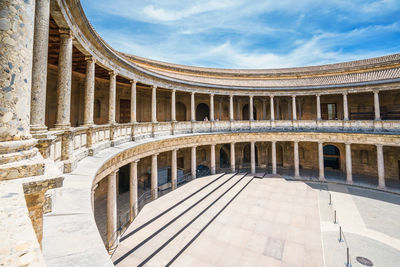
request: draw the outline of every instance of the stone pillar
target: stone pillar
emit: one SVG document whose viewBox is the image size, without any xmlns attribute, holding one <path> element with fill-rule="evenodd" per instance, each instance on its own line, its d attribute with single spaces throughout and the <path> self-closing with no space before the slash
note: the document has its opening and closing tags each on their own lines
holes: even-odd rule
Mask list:
<svg viewBox="0 0 400 267">
<path fill-rule="evenodd" d="M 195 108 L 195 93 L 193 92 L 191 92 L 191 121 L 194 122 L 196 121 Z"/>
<path fill-rule="evenodd" d="M 296 101 L 296 97 L 294 94 L 292 97 L 292 116 L 293 120 L 297 120 L 297 116 Z"/>
<path fill-rule="evenodd" d="M 251 143 L 251 149 L 250 153 L 251 159 L 251 174 L 255 174 L 256 170 L 255 161 L 255 143 L 253 140 Z"/>
<path fill-rule="evenodd" d="M 218 99 L 219 105 L 219 120 L 223 119 L 222 118 L 222 99 L 220 98 Z"/>
<path fill-rule="evenodd" d="M 264 97 L 262 100 L 262 106 L 263 110 L 262 113 L 263 111 L 262 115 L 263 113 L 263 118 L 261 119 L 266 120 L 267 115 L 266 114 L 266 100 Z"/>
<path fill-rule="evenodd" d="M 347 93 L 346 91 L 344 94 L 343 92 L 343 107 L 344 120 L 349 120 L 348 106 Z"/>
<path fill-rule="evenodd" d="M 252 121 L 254 120 L 253 113 L 253 97 L 251 94 L 249 97 L 249 120 Z"/>
<path fill-rule="evenodd" d="M 171 152 L 171 184 L 172 190 L 175 190 L 177 187 L 177 150 L 179 149 L 173 149 Z"/>
<path fill-rule="evenodd" d="M 214 94 L 210 94 L 210 121 L 214 121 Z"/>
<path fill-rule="evenodd" d="M 31 114 L 30 122 L 31 126 L 31 131 L 38 133 L 48 130 L 45 124 L 46 92 L 47 76 L 48 52 L 49 24 L 50 10 L 50 0 L 36 0 L 35 9 L 34 29 L 33 50 L 32 75 Z"/>
<path fill-rule="evenodd" d="M 211 169 L 211 173 L 212 175 L 216 173 L 216 168 L 215 151 L 215 144 L 211 144 L 211 154 L 210 161 Z"/>
<path fill-rule="evenodd" d="M 131 107 L 130 114 L 130 119 L 131 123 L 136 123 L 137 121 L 136 109 L 137 107 L 137 92 L 136 88 L 137 82 L 136 80 L 132 80 L 130 81 L 131 85 L 131 96 L 130 109 Z"/>
<path fill-rule="evenodd" d="M 109 86 L 109 114 L 108 112 L 109 118 L 109 124 L 114 124 L 116 121 L 116 111 L 115 113 L 116 107 L 116 74 L 114 71 L 110 71 L 109 73 L 110 77 Z"/>
<path fill-rule="evenodd" d="M 277 167 L 276 150 L 276 141 L 272 141 L 271 146 L 272 162 L 272 174 L 277 174 Z"/>
<path fill-rule="evenodd" d="M 137 165 L 139 161 L 140 160 L 136 160 L 130 163 L 130 192 L 129 190 L 130 196 L 130 221 L 131 223 L 136 216 L 137 216 L 138 212 L 138 202 L 137 204 L 138 198 L 138 186 L 137 169 Z"/>
<path fill-rule="evenodd" d="M 353 183 L 352 174 L 352 166 L 351 149 L 351 145 L 350 143 L 346 143 L 345 145 L 346 161 L 346 181 L 348 184 L 352 184 Z"/>
<path fill-rule="evenodd" d="M 319 171 L 319 180 L 325 180 L 324 171 L 324 163 L 323 146 L 323 142 L 318 142 L 318 153 Z"/>
<path fill-rule="evenodd" d="M 171 97 L 171 121 L 174 122 L 176 121 L 176 90 L 172 90 Z"/>
<path fill-rule="evenodd" d="M 236 143 L 232 142 L 230 144 L 230 163 L 231 171 L 234 172 L 235 172 L 235 144 Z"/>
<path fill-rule="evenodd" d="M 378 188 L 380 189 L 384 189 L 386 188 L 385 181 L 385 176 L 384 163 L 383 146 L 378 144 L 376 145 L 377 151 L 377 158 L 378 176 Z"/>
<path fill-rule="evenodd" d="M 375 116 L 375 120 L 381 120 L 380 109 L 379 92 L 378 90 L 375 90 L 373 91 L 374 95 L 374 106 Z"/>
<path fill-rule="evenodd" d="M 1 104 L 0 121 L 0 180 L 4 180 L 39 175 L 43 174 L 44 168 L 44 164 L 28 159 L 36 157 L 41 158 L 37 148 L 34 147 L 37 141 L 32 139 L 29 131 L 30 127 L 30 113 L 32 74 L 32 49 L 33 41 L 34 1 L 11 0 L 13 1 L 0 1 L 0 100 Z"/>
<path fill-rule="evenodd" d="M 117 181 L 117 177 L 116 175 L 118 170 L 110 173 L 107 178 L 108 185 L 107 194 L 107 246 L 109 253 L 116 249 L 118 244 L 117 227 L 117 187 L 116 189 Z"/>
<path fill-rule="evenodd" d="M 272 94 L 270 97 L 270 120 L 273 121 L 275 120 L 274 111 L 274 97 Z"/>
<path fill-rule="evenodd" d="M 320 99 L 320 95 L 318 94 L 316 95 L 317 115 L 317 120 L 321 120 L 321 110 Z"/>
<path fill-rule="evenodd" d="M 158 154 L 153 154 L 152 156 L 151 175 L 151 199 L 154 200 L 158 198 L 158 167 L 157 158 Z"/>
<path fill-rule="evenodd" d="M 294 141 L 294 170 L 295 168 L 294 173 L 295 178 L 300 178 L 299 165 L 299 156 L 298 141 Z"/>
<path fill-rule="evenodd" d="M 229 115 L 230 121 L 233 121 L 234 119 L 233 104 L 233 95 L 230 95 L 230 100 L 229 104 L 230 102 Z"/>
<path fill-rule="evenodd" d="M 86 60 L 86 67 L 85 88 L 85 96 L 84 125 L 92 125 L 94 122 L 93 118 L 94 116 L 94 104 L 95 82 L 95 62 L 92 56 L 90 56 L 85 58 Z"/>
<path fill-rule="evenodd" d="M 55 127 L 58 128 L 66 128 L 70 127 L 70 116 L 71 94 L 72 65 L 72 47 L 73 49 L 71 31 L 68 29 L 60 29 L 60 48 L 58 64 L 57 96 L 57 117 Z"/>
<path fill-rule="evenodd" d="M 196 179 L 196 146 L 192 146 L 194 147 L 191 147 L 191 173 L 192 179 Z"/>
<path fill-rule="evenodd" d="M 152 86 L 152 111 L 151 109 L 152 113 L 152 123 L 157 123 L 157 98 L 156 96 L 157 86 Z"/>
</svg>

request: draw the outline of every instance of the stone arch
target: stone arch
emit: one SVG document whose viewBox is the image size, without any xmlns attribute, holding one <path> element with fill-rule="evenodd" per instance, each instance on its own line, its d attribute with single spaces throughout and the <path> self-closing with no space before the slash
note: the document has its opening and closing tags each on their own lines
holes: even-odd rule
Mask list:
<svg viewBox="0 0 400 267">
<path fill-rule="evenodd" d="M 340 169 L 340 151 L 338 147 L 334 145 L 330 144 L 323 146 L 324 165 L 324 168 Z"/>
<path fill-rule="evenodd" d="M 185 104 L 181 102 L 177 102 L 176 105 L 176 120 L 179 121 L 186 121 L 186 108 Z"/>
<path fill-rule="evenodd" d="M 207 120 L 208 120 L 210 116 L 209 113 L 209 107 L 208 105 L 204 103 L 201 103 L 197 105 L 196 110 L 196 121 L 204 121 L 207 116 Z"/>
</svg>

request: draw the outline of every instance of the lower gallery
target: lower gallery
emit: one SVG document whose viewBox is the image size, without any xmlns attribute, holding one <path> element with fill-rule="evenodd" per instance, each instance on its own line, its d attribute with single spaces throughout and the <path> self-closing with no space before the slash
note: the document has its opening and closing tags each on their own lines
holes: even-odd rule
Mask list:
<svg viewBox="0 0 400 267">
<path fill-rule="evenodd" d="M 87 19 L 79 1 L 67 0 L 5 0 L 0 3 L 0 96 L 0 237 L 0 265 L 13 266 L 288 266 L 395 266 L 400 257 L 400 54 L 327 65 L 295 68 L 254 70 L 216 69 L 185 66 L 156 61 L 122 53 L 113 49 L 97 34 Z"/>
</svg>

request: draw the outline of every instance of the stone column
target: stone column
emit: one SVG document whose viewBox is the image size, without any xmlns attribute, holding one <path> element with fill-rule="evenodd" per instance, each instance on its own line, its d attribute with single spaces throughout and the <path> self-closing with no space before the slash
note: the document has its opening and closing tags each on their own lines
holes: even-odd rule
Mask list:
<svg viewBox="0 0 400 267">
<path fill-rule="evenodd" d="M 233 104 L 233 95 L 230 95 L 230 100 L 229 104 L 230 102 L 229 115 L 230 121 L 233 121 L 234 119 Z"/>
<path fill-rule="evenodd" d="M 157 98 L 156 96 L 157 86 L 152 86 L 152 123 L 157 123 Z"/>
<path fill-rule="evenodd" d="M 214 121 L 214 94 L 210 94 L 210 121 Z"/>
<path fill-rule="evenodd" d="M 195 104 L 195 93 L 193 92 L 191 92 L 191 121 L 194 122 L 196 121 Z"/>
<path fill-rule="evenodd" d="M 323 142 L 318 142 L 318 153 L 319 171 L 319 180 L 325 180 L 324 171 L 324 163 L 323 146 Z"/>
<path fill-rule="evenodd" d="M 138 198 L 138 190 L 137 171 L 137 165 L 139 161 L 140 160 L 136 160 L 130 163 L 130 192 L 129 190 L 130 196 L 130 221 L 131 223 L 136 216 L 137 216 L 138 212 L 138 202 L 137 204 Z"/>
<path fill-rule="evenodd" d="M 351 145 L 350 143 L 346 143 L 345 145 L 346 161 L 346 181 L 348 184 L 352 184 L 353 183 L 352 176 L 352 166 L 351 149 Z"/>
<path fill-rule="evenodd" d="M 231 171 L 234 172 L 235 172 L 235 144 L 236 143 L 232 142 L 230 144 L 230 163 Z"/>
<path fill-rule="evenodd" d="M 131 90 L 130 109 L 131 107 L 130 114 L 130 119 L 131 123 L 136 123 L 137 121 L 136 109 L 137 107 L 137 92 L 136 88 L 137 82 L 136 80 L 132 80 L 130 81 L 131 85 Z"/>
<path fill-rule="evenodd" d="M 263 114 L 262 112 L 263 116 L 263 120 L 266 120 L 267 115 L 266 114 L 266 100 L 264 97 L 262 100 L 262 104 L 263 112 L 262 110 Z"/>
<path fill-rule="evenodd" d="M 213 176 L 216 172 L 216 168 L 215 151 L 215 144 L 211 144 L 211 154 L 210 161 L 211 169 L 211 173 Z"/>
<path fill-rule="evenodd" d="M 378 188 L 380 189 L 384 189 L 386 188 L 385 181 L 385 175 L 384 164 L 383 145 L 376 144 L 377 152 L 377 158 L 378 176 Z"/>
<path fill-rule="evenodd" d="M 151 199 L 154 200 L 158 198 L 158 166 L 157 159 L 158 153 L 152 155 L 151 175 Z"/>
<path fill-rule="evenodd" d="M 176 121 L 176 90 L 172 90 L 171 97 L 171 121 L 174 122 Z"/>
<path fill-rule="evenodd" d="M 171 182 L 172 190 L 175 190 L 177 187 L 177 150 L 179 149 L 173 149 L 171 152 Z"/>
<path fill-rule="evenodd" d="M 218 99 L 219 105 L 219 120 L 223 119 L 222 118 L 222 99 L 220 98 Z"/>
<path fill-rule="evenodd" d="M 349 120 L 348 105 L 347 95 L 348 93 L 346 92 L 344 93 L 343 94 L 343 104 L 344 120 Z"/>
<path fill-rule="evenodd" d="M 38 133 L 48 130 L 45 124 L 46 92 L 47 76 L 48 52 L 49 24 L 50 6 L 50 0 L 36 0 L 35 9 L 34 29 L 33 50 L 32 75 L 31 115 L 30 121 L 31 127 L 31 131 Z"/>
<path fill-rule="evenodd" d="M 275 120 L 274 113 L 274 97 L 272 94 L 270 97 L 270 120 L 273 121 Z"/>
<path fill-rule="evenodd" d="M 72 65 L 72 35 L 70 29 L 60 29 L 60 48 L 58 64 L 57 94 L 57 117 L 55 127 L 58 128 L 66 128 L 70 127 L 70 116 L 71 94 Z"/>
<path fill-rule="evenodd" d="M 299 165 L 299 154 L 298 145 L 298 141 L 294 141 L 294 169 L 295 167 L 294 174 L 295 178 L 300 178 Z"/>
<path fill-rule="evenodd" d="M 196 146 L 192 146 L 194 147 L 191 147 L 191 173 L 192 179 L 196 179 Z"/>
<path fill-rule="evenodd" d="M 115 113 L 116 107 L 116 74 L 114 71 L 110 71 L 109 73 L 110 77 L 109 86 L 109 114 L 108 112 L 109 118 L 109 124 L 114 124 L 116 121 L 116 111 Z"/>
<path fill-rule="evenodd" d="M 256 170 L 255 161 L 255 143 L 253 140 L 251 143 L 251 149 L 250 153 L 251 159 L 251 174 L 255 174 Z"/>
<path fill-rule="evenodd" d="M 1 108 L 0 117 L 0 153 L 1 157 L 0 168 L 0 180 L 5 180 L 38 175 L 43 174 L 44 168 L 43 162 L 39 162 L 40 156 L 38 149 L 34 147 L 37 141 L 32 139 L 29 131 L 30 127 L 30 112 L 32 76 L 32 53 L 34 13 L 34 1 L 11 0 L 13 1 L 0 1 L 0 95 Z M 28 160 L 34 157 L 39 157 L 34 161 Z"/>
<path fill-rule="evenodd" d="M 317 115 L 317 120 L 321 120 L 321 110 L 320 99 L 320 95 L 318 94 L 316 95 Z"/>
<path fill-rule="evenodd" d="M 296 97 L 294 94 L 292 97 L 292 116 L 293 120 L 297 120 L 297 116 L 296 101 Z"/>
<path fill-rule="evenodd" d="M 118 237 L 116 232 L 117 230 L 117 190 L 116 186 L 117 182 L 116 173 L 117 175 L 118 170 L 110 173 L 107 178 L 108 185 L 107 194 L 107 243 L 108 251 L 111 252 L 117 247 L 118 243 Z"/>
<path fill-rule="evenodd" d="M 86 67 L 85 88 L 85 96 L 84 125 L 90 125 L 94 124 L 93 115 L 94 117 L 94 104 L 95 82 L 95 61 L 92 56 L 90 56 L 85 58 L 86 60 Z"/>
<path fill-rule="evenodd" d="M 253 97 L 251 94 L 249 97 L 249 120 L 252 121 L 254 120 L 253 113 Z"/>
<path fill-rule="evenodd" d="M 240 114 L 241 114 L 240 98 L 237 98 L 237 120 L 241 120 Z"/>
<path fill-rule="evenodd" d="M 375 116 L 375 120 L 381 120 L 380 109 L 379 92 L 378 90 L 375 90 L 373 91 L 374 95 L 374 106 Z"/>
<path fill-rule="evenodd" d="M 271 146 L 272 162 L 272 174 L 277 174 L 277 167 L 276 150 L 276 141 L 272 141 Z"/>
</svg>

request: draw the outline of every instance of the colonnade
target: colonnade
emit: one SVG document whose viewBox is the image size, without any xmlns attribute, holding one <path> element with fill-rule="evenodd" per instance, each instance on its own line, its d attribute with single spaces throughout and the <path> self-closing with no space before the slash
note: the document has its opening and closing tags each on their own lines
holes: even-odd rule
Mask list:
<svg viewBox="0 0 400 267">
<path fill-rule="evenodd" d="M 117 215 L 116 174 L 117 170 L 110 173 L 107 177 L 108 184 L 107 201 L 107 237 L 108 243 L 110 250 L 116 243 Z M 138 175 L 137 168 L 140 159 L 130 162 L 130 180 L 129 184 L 130 196 L 130 221 L 132 221 L 138 212 Z M 158 199 L 158 152 L 151 156 L 151 200 Z M 377 153 L 378 179 L 378 188 L 383 190 L 385 189 L 384 168 L 383 145 L 376 145 Z M 351 143 L 345 143 L 346 175 L 346 184 L 353 184 L 351 148 Z M 171 155 L 171 189 L 175 190 L 178 184 L 177 169 L 177 153 L 178 149 L 174 149 L 170 151 Z M 318 179 L 322 182 L 326 181 L 324 169 L 324 165 L 323 142 L 318 142 L 318 162 L 319 174 Z M 301 179 L 299 163 L 299 141 L 293 141 L 294 177 L 296 179 Z M 250 141 L 250 174 L 256 174 L 256 168 L 255 141 Z M 271 150 L 272 174 L 277 174 L 277 162 L 276 145 L 278 141 L 271 141 Z M 216 174 L 216 161 L 215 154 L 216 142 L 210 145 L 210 163 L 211 175 Z M 196 146 L 191 146 L 191 178 L 196 180 Z M 235 142 L 230 142 L 230 171 L 234 172 L 238 171 L 235 165 Z"/>
</svg>

